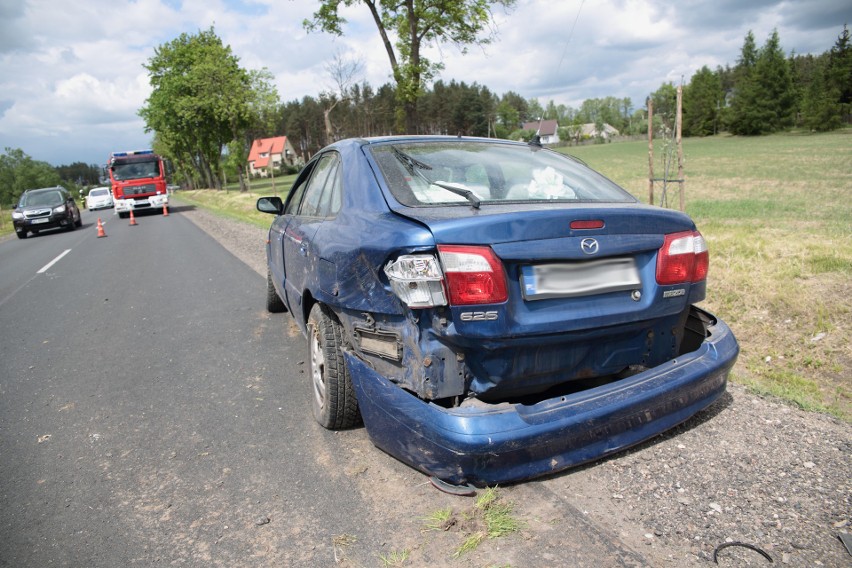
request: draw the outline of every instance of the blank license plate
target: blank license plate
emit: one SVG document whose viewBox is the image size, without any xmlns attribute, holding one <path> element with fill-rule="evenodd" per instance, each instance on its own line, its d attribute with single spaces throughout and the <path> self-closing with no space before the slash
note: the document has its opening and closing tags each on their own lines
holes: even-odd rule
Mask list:
<svg viewBox="0 0 852 568">
<path fill-rule="evenodd" d="M 523 295 L 526 300 L 533 300 L 560 297 L 578 297 L 618 291 L 638 289 L 642 284 L 634 259 L 627 257 L 596 260 L 585 262 L 522 266 L 521 279 Z"/>
<path fill-rule="evenodd" d="M 37 218 L 39 219 L 34 219 L 30 222 L 33 224 L 47 223 L 50 220 L 47 218 Z"/>
</svg>

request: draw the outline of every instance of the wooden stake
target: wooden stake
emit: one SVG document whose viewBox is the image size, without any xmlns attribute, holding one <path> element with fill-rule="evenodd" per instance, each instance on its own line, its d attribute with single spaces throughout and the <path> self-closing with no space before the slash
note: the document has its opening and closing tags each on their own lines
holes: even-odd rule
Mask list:
<svg viewBox="0 0 852 568">
<path fill-rule="evenodd" d="M 653 156 L 653 102 L 651 97 L 648 97 L 647 101 L 648 117 L 648 145 L 649 181 L 649 204 L 654 205 L 654 179 Z"/>
<path fill-rule="evenodd" d="M 682 143 L 682 104 L 683 88 L 680 84 L 677 88 L 677 104 L 676 127 L 676 137 L 678 164 L 679 203 L 681 213 L 685 210 L 685 198 L 684 194 L 685 190 L 684 169 Z"/>
</svg>

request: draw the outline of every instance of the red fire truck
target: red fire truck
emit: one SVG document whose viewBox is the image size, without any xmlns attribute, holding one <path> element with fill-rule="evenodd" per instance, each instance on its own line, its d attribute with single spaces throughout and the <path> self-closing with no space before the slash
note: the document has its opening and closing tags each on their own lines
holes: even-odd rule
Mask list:
<svg viewBox="0 0 852 568">
<path fill-rule="evenodd" d="M 138 151 L 114 152 L 110 155 L 107 167 L 109 174 L 116 212 L 122 218 L 129 216 L 130 212 L 150 209 L 161 208 L 168 205 L 166 170 L 163 159 L 151 150 L 140 150 Z"/>
</svg>

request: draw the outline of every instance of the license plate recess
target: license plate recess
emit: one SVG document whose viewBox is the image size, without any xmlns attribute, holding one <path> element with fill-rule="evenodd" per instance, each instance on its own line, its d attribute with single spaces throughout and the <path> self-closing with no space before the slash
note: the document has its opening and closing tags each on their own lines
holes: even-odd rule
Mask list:
<svg viewBox="0 0 852 568">
<path fill-rule="evenodd" d="M 521 267 L 521 284 L 524 300 L 538 300 L 550 298 L 561 298 L 580 297 L 641 288 L 641 279 L 634 259 L 630 257 L 619 257 L 580 262 L 558 263 L 527 265 Z"/>
</svg>

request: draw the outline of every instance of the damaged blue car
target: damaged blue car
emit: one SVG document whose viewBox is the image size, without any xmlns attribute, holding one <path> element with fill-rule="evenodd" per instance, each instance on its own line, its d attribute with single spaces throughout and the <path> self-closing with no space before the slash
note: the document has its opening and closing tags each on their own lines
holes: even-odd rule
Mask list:
<svg viewBox="0 0 852 568">
<path fill-rule="evenodd" d="M 707 407 L 723 393 L 739 347 L 728 325 L 695 305 L 705 298 L 709 262 L 706 242 L 691 219 L 683 213 L 640 204 L 631 194 L 576 159 L 533 144 L 478 138 L 401 136 L 340 141 L 321 150 L 302 170 L 286 199 L 262 197 L 256 208 L 276 216 L 269 231 L 266 306 L 270 312 L 289 312 L 307 338 L 314 418 L 326 429 L 343 429 L 363 423 L 372 442 L 388 454 L 448 485 L 481 485 L 519 481 L 560 471 L 617 452 L 664 432 Z"/>
</svg>

